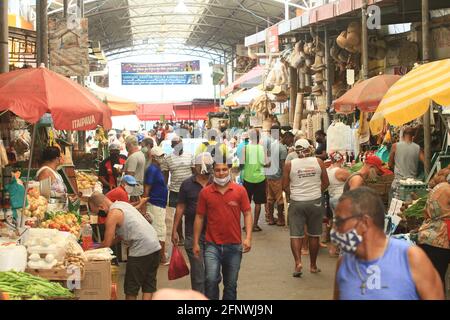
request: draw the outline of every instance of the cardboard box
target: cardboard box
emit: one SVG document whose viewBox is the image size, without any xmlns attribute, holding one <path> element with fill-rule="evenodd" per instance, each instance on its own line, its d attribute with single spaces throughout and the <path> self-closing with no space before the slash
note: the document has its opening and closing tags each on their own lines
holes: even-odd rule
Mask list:
<svg viewBox="0 0 450 320">
<path fill-rule="evenodd" d="M 75 291 L 76 296 L 81 300 L 111 300 L 111 261 L 90 261 L 85 264 L 85 268 L 84 279 L 81 283 L 81 289 Z"/>
</svg>

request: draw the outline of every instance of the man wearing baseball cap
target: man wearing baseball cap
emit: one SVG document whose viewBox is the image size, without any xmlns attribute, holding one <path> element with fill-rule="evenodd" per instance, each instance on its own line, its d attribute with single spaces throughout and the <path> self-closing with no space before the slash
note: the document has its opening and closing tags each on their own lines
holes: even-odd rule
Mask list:
<svg viewBox="0 0 450 320">
<path fill-rule="evenodd" d="M 286 162 L 283 175 L 283 188 L 290 200 L 290 204 L 288 212 L 291 243 L 291 249 L 294 257 L 295 263 L 294 277 L 302 277 L 302 269 L 301 252 L 303 241 L 305 237 L 305 225 L 307 229 L 309 240 L 310 264 L 310 273 L 317 273 L 321 271 L 317 266 L 316 262 L 319 249 L 319 242 L 322 231 L 322 222 L 325 211 L 322 202 L 322 193 L 329 187 L 329 181 L 327 172 L 324 164 L 322 160 L 315 157 L 314 151 L 307 139 L 298 139 L 295 144 L 295 148 L 298 158 Z"/>
<path fill-rule="evenodd" d="M 103 193 L 105 194 L 118 186 L 117 179 L 120 175 L 121 168 L 126 163 L 126 157 L 120 154 L 120 144 L 116 143 L 109 144 L 109 150 L 110 156 L 101 162 L 99 166 L 99 179 L 103 186 Z"/>
</svg>

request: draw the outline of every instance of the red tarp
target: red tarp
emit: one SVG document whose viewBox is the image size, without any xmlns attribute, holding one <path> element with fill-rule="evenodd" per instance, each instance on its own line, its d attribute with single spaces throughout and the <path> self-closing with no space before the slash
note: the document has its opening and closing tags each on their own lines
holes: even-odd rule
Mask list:
<svg viewBox="0 0 450 320">
<path fill-rule="evenodd" d="M 171 119 L 174 117 L 173 108 L 173 103 L 157 103 L 153 104 L 139 104 L 137 109 L 136 114 L 139 120 L 144 121 L 149 121 L 160 120 L 160 118 L 163 114 L 165 117 L 165 119 Z"/>
<path fill-rule="evenodd" d="M 219 105 L 214 106 L 214 102 L 210 102 L 202 103 L 191 102 L 186 104 L 174 104 L 175 118 L 177 120 L 205 120 L 208 116 L 208 112 L 214 112 L 218 110 Z"/>
<path fill-rule="evenodd" d="M 226 95 L 230 93 L 235 90 L 235 89 L 240 87 L 240 85 L 245 83 L 256 78 L 261 78 L 263 75 L 265 71 L 263 66 L 257 66 L 236 80 L 230 85 L 223 90 L 221 94 Z M 259 85 L 261 81 L 256 81 L 258 82 L 251 86 L 254 86 Z"/>
<path fill-rule="evenodd" d="M 145 121 L 160 120 L 160 116 L 164 114 L 165 119 L 178 120 L 202 120 L 206 119 L 209 112 L 216 112 L 218 109 L 218 103 L 214 104 L 214 101 L 209 99 L 203 100 L 200 99 L 187 102 L 144 104 L 139 105 L 136 114 L 140 121 Z"/>
</svg>

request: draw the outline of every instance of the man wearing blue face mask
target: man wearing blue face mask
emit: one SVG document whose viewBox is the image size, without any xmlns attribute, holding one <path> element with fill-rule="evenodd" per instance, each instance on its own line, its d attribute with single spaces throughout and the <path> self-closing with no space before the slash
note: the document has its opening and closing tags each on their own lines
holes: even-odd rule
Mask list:
<svg viewBox="0 0 450 320">
<path fill-rule="evenodd" d="M 377 193 L 368 187 L 361 187 L 346 193 L 341 197 L 336 208 L 336 216 L 331 236 L 332 241 L 345 253 L 338 261 L 335 282 L 334 298 L 344 300 L 393 300 L 444 299 L 444 293 L 440 277 L 423 250 L 404 241 L 387 237 L 384 232 L 385 215 L 383 202 Z"/>
</svg>

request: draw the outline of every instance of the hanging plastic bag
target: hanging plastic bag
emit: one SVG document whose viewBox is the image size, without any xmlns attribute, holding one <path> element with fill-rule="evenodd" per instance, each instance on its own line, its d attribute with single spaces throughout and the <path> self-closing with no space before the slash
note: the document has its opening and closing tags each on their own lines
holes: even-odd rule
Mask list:
<svg viewBox="0 0 450 320">
<path fill-rule="evenodd" d="M 381 159 L 384 163 L 387 163 L 389 160 L 390 152 L 385 145 L 383 145 L 376 151 L 375 155 Z"/>
<path fill-rule="evenodd" d="M 168 273 L 168 279 L 171 280 L 175 280 L 183 277 L 189 275 L 189 269 L 181 252 L 178 248 L 177 246 L 173 246 Z"/>
</svg>

